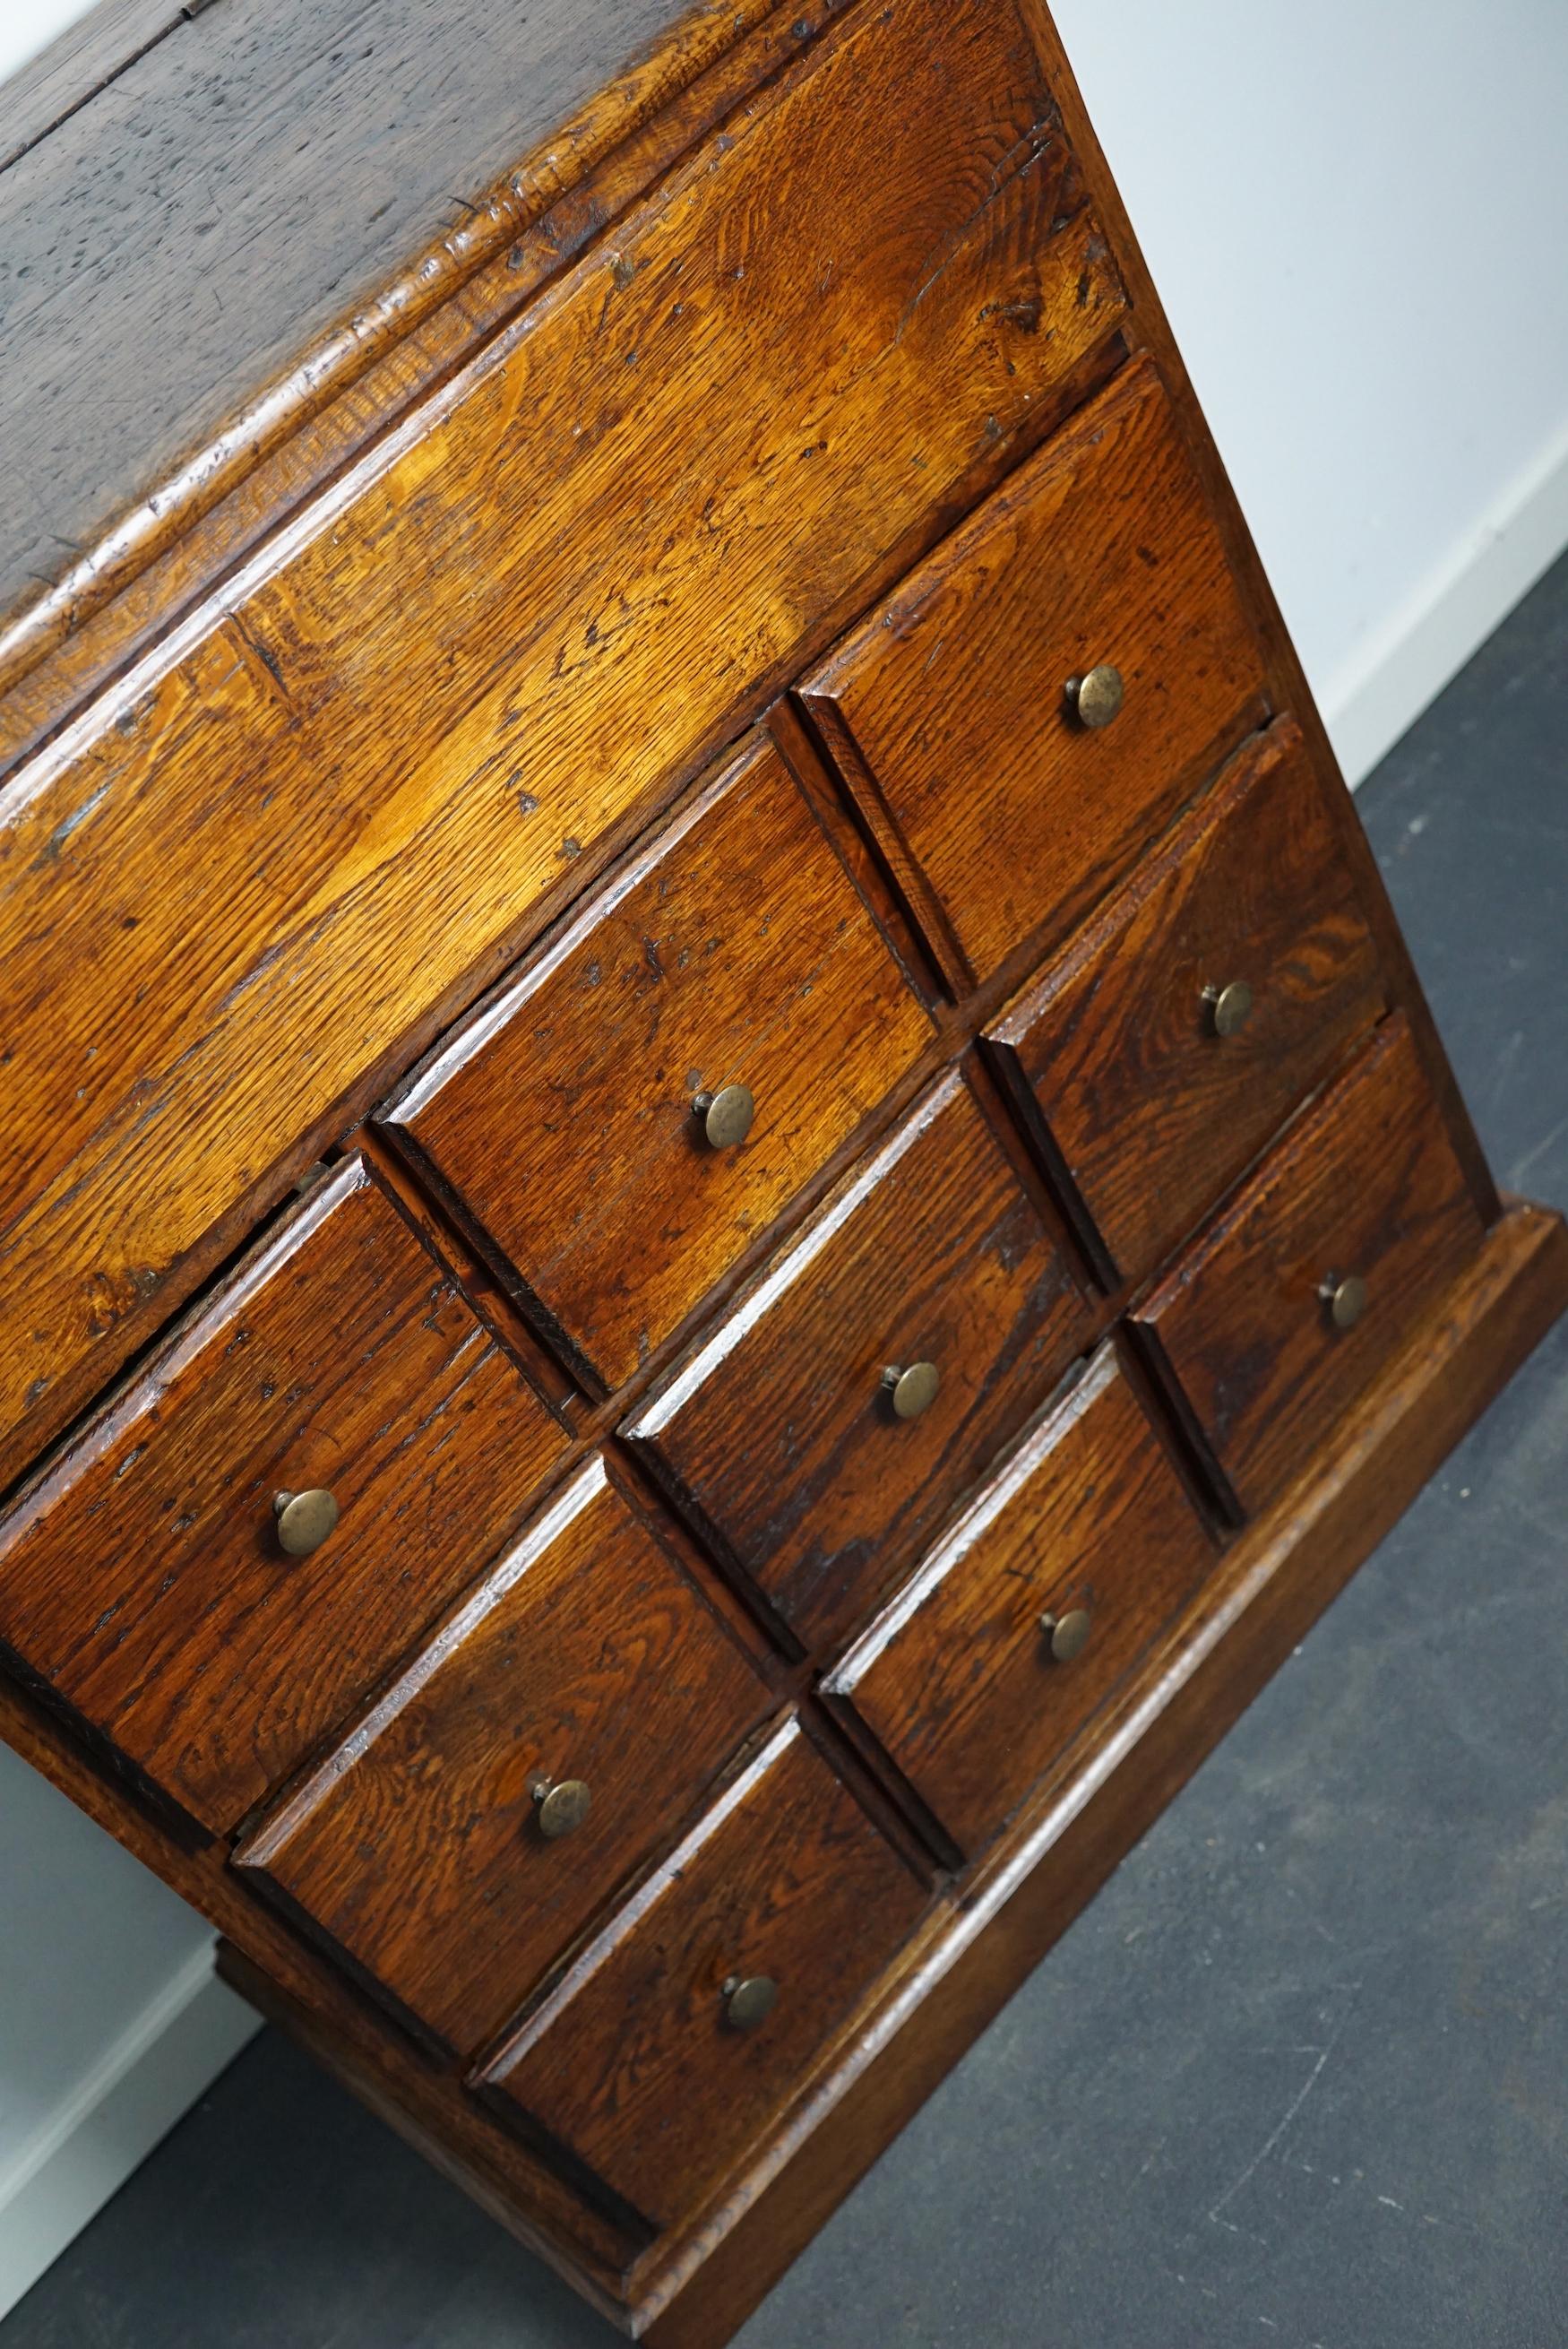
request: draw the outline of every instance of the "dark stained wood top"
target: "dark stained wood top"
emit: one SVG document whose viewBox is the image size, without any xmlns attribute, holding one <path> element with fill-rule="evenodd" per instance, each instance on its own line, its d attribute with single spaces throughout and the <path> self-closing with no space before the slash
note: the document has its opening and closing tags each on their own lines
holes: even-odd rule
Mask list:
<svg viewBox="0 0 1568 2349">
<path fill-rule="evenodd" d="M 0 97 L 0 158 L 34 139 L 0 173 L 0 353 L 5 496 L 0 503 L 0 615 L 58 577 L 112 517 L 395 272 L 486 204 L 495 181 L 580 110 L 680 18 L 721 14 L 709 0 L 216 0 L 191 20 L 179 16 L 130 59 L 107 35 L 96 60 L 107 77 L 89 97 L 62 62 L 53 110 L 71 109 L 40 138 L 39 74 L 28 68 Z"/>
</svg>

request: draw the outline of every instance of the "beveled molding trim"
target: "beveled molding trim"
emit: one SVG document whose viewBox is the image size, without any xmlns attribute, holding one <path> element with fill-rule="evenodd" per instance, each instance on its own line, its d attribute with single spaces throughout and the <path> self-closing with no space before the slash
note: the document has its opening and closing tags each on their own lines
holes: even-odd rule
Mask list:
<svg viewBox="0 0 1568 2349">
<path fill-rule="evenodd" d="M 619 77 L 533 147 L 477 199 L 460 223 L 416 254 L 371 295 L 356 303 L 285 371 L 244 398 L 223 422 L 118 516 L 57 581 L 0 616 L 0 701 L 62 648 L 313 422 L 322 418 L 493 264 L 501 278 L 476 316 L 464 315 L 430 365 L 418 363 L 340 419 L 332 436 L 331 469 L 336 471 L 525 304 L 707 130 L 815 39 L 852 0 L 698 0 Z M 247 513 L 175 585 L 176 597 L 151 605 L 106 659 L 59 679 L 55 723 L 102 683 L 148 636 L 213 584 L 224 569 L 317 487 L 324 469 L 313 466 L 303 480 L 283 484 L 261 518 Z M 520 256 L 507 284 L 510 250 L 645 132 L 649 151 L 626 158 L 631 168 L 566 221 L 545 257 Z M 45 730 L 38 712 L 28 712 L 23 725 L 0 730 L 0 772 Z M 711 105 L 680 106 L 709 75 L 717 82 Z"/>
</svg>

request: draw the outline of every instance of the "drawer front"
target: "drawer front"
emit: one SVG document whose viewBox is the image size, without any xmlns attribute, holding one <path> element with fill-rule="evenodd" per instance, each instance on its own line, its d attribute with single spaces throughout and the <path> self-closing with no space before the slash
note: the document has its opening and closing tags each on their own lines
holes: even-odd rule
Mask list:
<svg viewBox="0 0 1568 2349">
<path fill-rule="evenodd" d="M 1150 1271 L 1240 1174 L 1359 1030 L 1373 1025 L 1386 1006 L 1375 946 L 1342 855 L 1326 795 L 1294 723 L 1283 721 L 1243 754 L 1216 791 L 1034 988 L 1004 1015 L 988 1040 L 999 1071 L 1021 1100 L 1036 1108 L 1119 1279 Z"/>
<path fill-rule="evenodd" d="M 502 1248 L 542 1318 L 606 1391 L 619 1386 L 856 1126 L 933 1033 L 872 915 L 770 743 L 748 751 L 453 1042 L 389 1112 L 389 1121 L 466 1216 Z M 739 1088 L 752 1098 L 752 1121 L 738 1140 L 699 1114 L 699 1104 L 735 1102 Z"/>
<path fill-rule="evenodd" d="M 1166 1453 L 1108 1347 L 1062 1403 L 1027 1438 L 885 1617 L 823 1686 L 830 1702 L 851 1711 L 897 1764 L 963 1854 L 977 1853 L 1005 1824 L 1051 1764 L 1068 1750 L 1201 1585 L 1217 1554 Z"/>
<path fill-rule="evenodd" d="M 7 1478 L 196 1284 L 190 1251 L 232 1246 L 270 1168 L 391 1081 L 394 1055 L 424 1049 L 455 1001 L 497 975 L 544 902 L 560 905 L 600 842 L 697 754 L 729 739 L 830 636 L 931 515 L 990 476 L 1062 378 L 1116 334 L 1127 305 L 1015 0 L 902 0 L 896 10 L 849 9 L 418 408 L 379 439 L 23 771 L 0 805 L 0 865 L 9 909 L 0 999 L 14 1123 L 0 1247 L 0 1444 L 26 1418 Z"/>
<path fill-rule="evenodd" d="M 0 1528 L 0 1635 L 29 1674 L 57 1692 L 210 1828 L 226 1829 L 305 1755 L 486 1563 L 521 1519 L 540 1475 L 565 1448 L 566 1436 L 359 1160 L 334 1174 L 108 1410 Z M 323 1535 L 320 1494 L 330 1494 L 337 1522 Z M 273 1507 L 280 1493 L 303 1496 L 286 1520 Z"/>
<path fill-rule="evenodd" d="M 238 1862 L 283 1895 L 412 2015 L 465 2053 L 499 2029 L 631 1869 L 665 1841 L 768 1707 L 766 1689 L 703 1597 L 595 1460 L 586 1466 L 338 1750 L 241 1852 Z"/>
<path fill-rule="evenodd" d="M 951 978 L 983 980 L 1028 938 L 1057 934 L 1121 872 L 1197 779 L 1264 708 L 1262 656 L 1169 398 L 1150 363 L 1131 366 L 1037 455 L 823 665 L 803 689 Z M 1109 667 L 1120 675 L 1124 700 L 1110 722 L 1089 726 L 1069 706 L 1069 682 Z"/>
<path fill-rule="evenodd" d="M 887 1145 L 831 1199 L 714 1337 L 656 1393 L 625 1433 L 649 1449 L 660 1474 L 728 1549 L 810 1647 L 838 1644 L 913 1562 L 955 1500 L 1046 1395 L 1087 1337 L 1090 1315 L 1054 1239 L 961 1076 L 949 1076 L 924 1099 Z"/>
<path fill-rule="evenodd" d="M 1264 1506 L 1361 1394 L 1480 1245 L 1485 1233 L 1402 1015 L 1388 1020 L 1352 1070 L 1302 1118 L 1133 1317 L 1150 1340 L 1153 1357 L 1191 1412 L 1244 1510 Z"/>
<path fill-rule="evenodd" d="M 772 1741 L 634 1903 L 590 1949 L 490 2072 L 485 2085 L 496 2099 L 573 2149 L 613 2192 L 657 2228 L 683 2220 L 738 2166 L 788 2102 L 812 2061 L 851 2016 L 918 1922 L 929 1897 L 822 1756 L 792 1723 Z"/>
</svg>

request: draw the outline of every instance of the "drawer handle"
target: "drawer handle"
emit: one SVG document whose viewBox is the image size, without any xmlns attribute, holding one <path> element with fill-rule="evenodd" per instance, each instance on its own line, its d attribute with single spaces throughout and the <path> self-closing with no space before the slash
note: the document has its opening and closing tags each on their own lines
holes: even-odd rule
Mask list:
<svg viewBox="0 0 1568 2349">
<path fill-rule="evenodd" d="M 339 1519 L 339 1506 L 331 1491 L 316 1488 L 297 1493 L 281 1492 L 274 1495 L 273 1506 L 279 1544 L 291 1556 L 307 1556 L 321 1547 L 335 1530 Z"/>
<path fill-rule="evenodd" d="M 891 1366 L 884 1368 L 882 1374 L 882 1387 L 890 1396 L 893 1412 L 900 1420 L 910 1421 L 920 1417 L 934 1401 L 940 1389 L 940 1373 L 935 1364 L 929 1361 L 920 1361 L 904 1368 Z"/>
<path fill-rule="evenodd" d="M 1237 1035 L 1244 1027 L 1253 1009 L 1253 991 L 1244 981 L 1235 980 L 1222 987 L 1210 984 L 1202 991 L 1202 1000 L 1209 1008 L 1212 1030 L 1215 1036 L 1223 1039 Z"/>
<path fill-rule="evenodd" d="M 747 1140 L 755 1118 L 755 1103 L 752 1092 L 745 1084 L 733 1083 L 715 1092 L 700 1092 L 695 1096 L 692 1107 L 711 1148 L 719 1149 L 735 1146 Z"/>
<path fill-rule="evenodd" d="M 731 1976 L 721 1985 L 721 1995 L 725 2001 L 726 2020 L 732 2028 L 748 2032 L 757 2029 L 770 2014 L 778 2001 L 779 1990 L 777 1982 L 766 1976 L 746 1977 Z"/>
<path fill-rule="evenodd" d="M 1331 1272 L 1320 1284 L 1318 1294 L 1328 1308 L 1330 1319 L 1335 1328 L 1345 1331 L 1352 1329 L 1363 1316 L 1368 1300 L 1368 1288 L 1365 1278 L 1356 1275 L 1341 1276 Z"/>
<path fill-rule="evenodd" d="M 1088 1610 L 1079 1608 L 1059 1616 L 1047 1612 L 1040 1617 L 1040 1630 L 1048 1641 L 1049 1653 L 1055 1661 L 1069 1663 L 1083 1652 L 1090 1637 L 1091 1619 Z"/>
<path fill-rule="evenodd" d="M 1109 726 L 1122 709 L 1125 696 L 1124 681 L 1120 671 L 1112 664 L 1100 664 L 1066 681 L 1065 695 L 1068 709 L 1080 725 L 1092 731 Z"/>
<path fill-rule="evenodd" d="M 539 1829 L 547 1839 L 556 1840 L 574 1833 L 587 1820 L 593 1798 L 587 1783 L 573 1779 L 553 1781 L 540 1779 L 531 1788 Z"/>
</svg>

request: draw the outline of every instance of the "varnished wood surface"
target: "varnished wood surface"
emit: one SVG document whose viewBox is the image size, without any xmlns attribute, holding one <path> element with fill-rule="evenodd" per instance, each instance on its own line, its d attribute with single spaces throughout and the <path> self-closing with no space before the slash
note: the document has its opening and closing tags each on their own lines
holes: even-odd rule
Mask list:
<svg viewBox="0 0 1568 2349">
<path fill-rule="evenodd" d="M 1020 1101 L 1036 1108 L 1119 1279 L 1148 1274 L 1202 1216 L 1357 1033 L 1378 1018 L 1387 999 L 1375 945 L 1350 873 L 1341 856 L 1326 791 L 1293 720 L 1281 720 L 1243 751 L 1220 786 L 1139 868 L 1128 885 L 989 1032 L 992 1054 Z M 1253 988 L 1253 1012 L 1238 1035 L 1218 1036 L 1203 992 L 1241 980 Z"/>
<path fill-rule="evenodd" d="M 148 490 L 225 420 L 237 397 L 268 381 L 418 251 L 464 225 L 508 169 L 601 93 L 688 8 L 682 0 L 226 0 L 191 17 L 172 0 L 156 22 L 136 26 L 140 54 L 123 59 L 93 97 L 0 174 L 0 334 L 5 353 L 7 495 L 0 508 L 0 616 L 61 573 L 133 493 Z M 37 133 L 32 98 L 0 90 L 0 152 Z"/>
<path fill-rule="evenodd" d="M 678 2220 L 752 2145 L 795 2089 L 802 2065 L 830 2041 L 912 1930 L 930 1897 L 806 1737 L 788 1724 L 645 1891 L 630 1919 L 601 1937 L 489 2074 L 491 2089 L 587 2161 L 604 2183 L 658 2227 Z M 726 2020 L 725 1983 L 763 1975 L 778 1985 L 778 2005 L 756 2030 L 739 2031 Z"/>
<path fill-rule="evenodd" d="M 454 228 L 272 384 L 250 394 L 214 436 L 181 459 L 172 478 L 119 515 L 105 538 L 82 552 L 60 584 L 0 629 L 0 777 L 230 571 L 287 514 L 328 481 L 573 261 L 676 161 L 816 36 L 846 0 L 794 0 L 787 10 L 764 0 L 738 0 L 721 17 L 707 10 L 683 16 L 653 57 L 517 165 Z"/>
<path fill-rule="evenodd" d="M 1394 1361 L 1386 1365 L 1346 1444 L 1317 1460 L 1232 1547 L 1204 1588 L 1198 1609 L 1150 1660 L 1112 1734 L 995 1847 L 950 1937 L 934 1944 L 922 1969 L 860 2040 L 834 2082 L 806 2101 L 792 2129 L 771 2146 L 769 2158 L 689 2240 L 650 2254 L 636 2274 L 641 2336 L 655 2349 L 719 2349 L 1184 1784 L 1568 1304 L 1568 1229 L 1559 1216 L 1516 1204 Z"/>
<path fill-rule="evenodd" d="M 882 1619 L 822 1685 L 830 1700 L 851 1710 L 893 1758 L 962 1851 L 972 1857 L 992 1839 L 1048 1766 L 1084 1728 L 1211 1571 L 1217 1554 L 1164 1449 L 1107 1347 L 1062 1404 L 1024 1440 Z M 1041 1618 L 1082 1609 L 1091 1617 L 1088 1646 L 1069 1662 L 1053 1660 Z"/>
<path fill-rule="evenodd" d="M 1262 649 L 1239 596 L 1171 405 L 1154 368 L 1133 366 L 1026 464 L 805 682 L 804 696 L 844 767 L 954 983 L 985 978 L 1037 934 L 1057 935 L 1127 864 L 1218 753 L 1238 739 L 1264 701 Z M 1119 667 L 1127 690 L 1121 713 L 1100 732 L 1080 727 L 1066 705 L 1067 681 L 1101 662 Z"/>
<path fill-rule="evenodd" d="M 29 1673 L 66 1699 L 209 1827 L 227 1828 L 294 1766 L 477 1573 L 522 1518 L 538 1479 L 567 1446 L 564 1433 L 358 1160 L 330 1176 L 40 1481 L 0 1528 L 0 1637 Z M 309 1557 L 285 1556 L 276 1539 L 274 1494 L 327 1487 L 342 1512 L 335 1533 Z"/>
<path fill-rule="evenodd" d="M 223 1217 L 254 1214 L 280 1154 L 314 1137 L 490 975 L 550 895 L 570 888 L 575 857 L 704 755 L 853 598 L 856 581 L 981 462 L 994 462 L 1052 383 L 1115 328 L 1122 298 L 1092 222 L 1058 210 L 1078 201 L 1046 91 L 1009 4 L 916 0 L 892 16 L 855 10 L 591 256 L 231 584 L 223 605 L 178 628 L 107 700 L 15 775 L 0 805 L 0 861 L 19 943 L 5 962 L 0 1019 L 30 1111 L 4 1247 L 0 1423 L 30 1450 L 148 1333 Z"/>
<path fill-rule="evenodd" d="M 1406 1020 L 1388 1020 L 1351 1070 L 1297 1122 L 1133 1317 L 1158 1366 L 1173 1381 L 1244 1509 L 1261 1508 L 1307 1460 L 1404 1342 L 1412 1326 L 1477 1251 L 1484 1231 L 1445 1133 Z M 1336 1329 L 1320 1291 L 1326 1279 L 1352 1275 L 1367 1282 L 1367 1309 L 1352 1329 Z"/>
<path fill-rule="evenodd" d="M 418 2018 L 465 2054 L 499 2030 L 628 1872 L 668 1837 L 768 1708 L 769 1696 L 719 1619 L 596 1460 L 581 1471 L 430 1646 L 335 1753 L 242 1850 L 239 1862 L 276 1887 Z M 586 1783 L 593 1806 L 575 1833 L 551 1840 L 540 1831 L 536 1788 L 563 1779 Z"/>
<path fill-rule="evenodd" d="M 931 1025 L 872 916 L 770 743 L 751 747 L 439 1053 L 389 1113 L 389 1123 L 470 1220 L 500 1248 L 545 1320 L 593 1381 L 613 1392 L 674 1329 L 799 1187 L 846 1140 L 930 1039 Z M 740 1082 L 755 1095 L 755 1123 L 739 1145 L 710 1147 L 693 1110 L 696 1098 Z"/>
<path fill-rule="evenodd" d="M 1024 1189 L 962 1076 L 951 1075 L 927 1094 L 882 1150 L 846 1181 L 708 1341 L 651 1397 L 625 1431 L 807 1644 L 821 1653 L 838 1644 L 912 1565 L 944 1516 L 1046 1394 L 1088 1335 L 1091 1315 L 1037 1206 Z M 942 1379 L 936 1399 L 918 1420 L 900 1421 L 882 1383 L 884 1367 L 932 1361 Z"/>
</svg>

